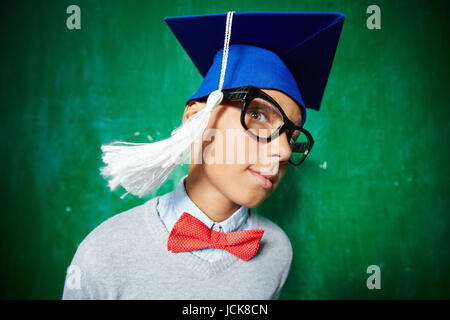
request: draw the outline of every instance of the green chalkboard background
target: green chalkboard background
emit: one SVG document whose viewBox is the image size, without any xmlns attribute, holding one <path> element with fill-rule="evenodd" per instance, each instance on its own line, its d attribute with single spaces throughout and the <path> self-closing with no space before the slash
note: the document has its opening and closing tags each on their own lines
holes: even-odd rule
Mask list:
<svg viewBox="0 0 450 320">
<path fill-rule="evenodd" d="M 141 199 L 129 195 L 121 201 L 122 189 L 111 192 L 98 172 L 102 166 L 100 145 L 117 140 L 146 142 L 148 134 L 154 139 L 166 138 L 180 123 L 185 101 L 200 85 L 202 78 L 163 20 L 167 16 L 256 11 L 341 11 L 346 18 L 320 112 L 310 110 L 305 127 L 315 136 L 316 144 L 308 160 L 299 168 L 291 167 L 278 190 L 255 210 L 276 222 L 285 230 L 293 245 L 294 257 L 291 272 L 281 295 L 281 299 L 381 299 L 450 298 L 450 252 L 449 248 L 450 194 L 450 162 L 449 1 L 404 0 L 349 1 L 345 0 L 195 1 L 80 0 L 30 1 L 2 1 L 1 24 L 0 96 L 1 110 L 1 231 L 0 294 L 2 298 L 60 299 L 66 270 L 78 245 L 92 229 L 109 217 L 172 190 L 187 171 L 186 165 L 176 169 L 160 190 Z M 81 8 L 81 30 L 68 30 L 66 8 L 75 3 Z M 366 8 L 375 3 L 381 8 L 381 30 L 368 30 Z M 366 285 L 368 265 L 378 265 L 381 270 L 381 290 L 369 290 Z"/>
</svg>

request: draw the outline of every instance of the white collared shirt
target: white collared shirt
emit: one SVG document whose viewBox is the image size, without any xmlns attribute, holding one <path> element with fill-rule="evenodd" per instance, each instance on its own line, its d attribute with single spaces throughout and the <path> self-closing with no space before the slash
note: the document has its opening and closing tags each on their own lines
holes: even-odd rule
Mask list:
<svg viewBox="0 0 450 320">
<path fill-rule="evenodd" d="M 176 222 L 181 216 L 183 212 L 187 212 L 204 223 L 208 227 L 216 231 L 231 232 L 249 229 L 248 208 L 244 206 L 242 206 L 227 219 L 219 223 L 213 221 L 197 207 L 187 194 L 185 188 L 184 181 L 187 176 L 186 174 L 180 181 L 177 187 L 174 191 L 165 194 L 160 197 L 157 206 L 157 210 L 160 217 L 169 233 L 172 229 Z M 226 254 L 231 254 L 224 250 L 213 248 L 204 248 L 206 249 L 195 250 L 191 252 L 201 258 L 211 262 L 219 259 Z"/>
</svg>

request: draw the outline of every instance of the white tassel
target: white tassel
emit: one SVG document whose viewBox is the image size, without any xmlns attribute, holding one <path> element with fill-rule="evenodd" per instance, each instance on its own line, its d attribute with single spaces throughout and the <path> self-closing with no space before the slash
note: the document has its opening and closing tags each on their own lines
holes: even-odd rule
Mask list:
<svg viewBox="0 0 450 320">
<path fill-rule="evenodd" d="M 121 184 L 127 191 L 121 198 L 125 197 L 129 193 L 141 197 L 159 188 L 178 164 L 186 159 L 190 152 L 192 146 L 202 135 L 208 124 L 213 109 L 221 103 L 223 96 L 221 91 L 216 90 L 209 95 L 206 104 L 204 108 L 187 119 L 184 124 L 174 130 L 169 138 L 152 143 L 142 143 L 116 142 L 100 147 L 103 152 L 102 159 L 107 165 L 101 169 L 101 173 L 106 179 L 111 178 L 108 183 L 109 188 L 113 191 Z"/>
<path fill-rule="evenodd" d="M 232 17 L 234 12 L 230 11 L 227 15 L 225 38 L 219 89 L 209 94 L 205 108 L 188 118 L 184 124 L 174 130 L 168 139 L 152 143 L 133 143 L 117 141 L 100 147 L 103 152 L 102 159 L 107 166 L 100 169 L 100 173 L 109 180 L 108 185 L 112 192 L 121 184 L 128 192 L 121 196 L 122 200 L 128 193 L 141 197 L 159 188 L 168 177 L 175 167 L 189 156 L 191 148 L 196 141 L 201 138 L 208 124 L 213 109 L 221 103 L 223 98 L 222 87 L 225 75 L 231 30 Z"/>
</svg>

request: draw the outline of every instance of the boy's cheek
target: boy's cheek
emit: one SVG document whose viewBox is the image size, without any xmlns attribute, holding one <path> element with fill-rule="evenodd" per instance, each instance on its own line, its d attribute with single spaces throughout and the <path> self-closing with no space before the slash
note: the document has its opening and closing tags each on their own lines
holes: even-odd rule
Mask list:
<svg viewBox="0 0 450 320">
<path fill-rule="evenodd" d="M 204 164 L 204 169 L 210 180 L 212 180 L 213 184 L 218 187 L 222 194 L 223 194 L 233 202 L 250 208 L 258 206 L 268 195 L 265 191 L 261 190 L 254 182 L 252 177 L 248 169 L 248 165 L 208 165 Z"/>
<path fill-rule="evenodd" d="M 276 187 L 278 186 L 286 173 L 288 167 L 288 163 L 282 163 L 280 164 L 279 165 L 279 172 L 275 186 Z"/>
</svg>

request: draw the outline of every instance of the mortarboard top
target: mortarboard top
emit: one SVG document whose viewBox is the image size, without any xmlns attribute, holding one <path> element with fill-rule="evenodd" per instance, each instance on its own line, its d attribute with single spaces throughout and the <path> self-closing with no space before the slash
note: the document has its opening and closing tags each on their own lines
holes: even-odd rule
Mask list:
<svg viewBox="0 0 450 320">
<path fill-rule="evenodd" d="M 239 13 L 233 15 L 228 61 L 223 89 L 233 88 L 245 85 L 253 85 L 260 88 L 268 88 L 281 90 L 293 98 L 301 107 L 304 114 L 302 126 L 306 120 L 304 107 L 319 110 L 321 102 L 334 57 L 345 16 L 338 12 L 255 12 Z M 205 77 L 198 91 L 187 101 L 207 95 L 218 88 L 220 75 L 226 17 L 226 13 L 218 14 L 175 17 L 168 17 L 164 19 L 203 77 Z"/>
</svg>

